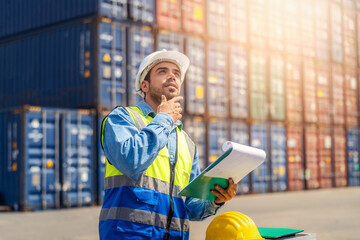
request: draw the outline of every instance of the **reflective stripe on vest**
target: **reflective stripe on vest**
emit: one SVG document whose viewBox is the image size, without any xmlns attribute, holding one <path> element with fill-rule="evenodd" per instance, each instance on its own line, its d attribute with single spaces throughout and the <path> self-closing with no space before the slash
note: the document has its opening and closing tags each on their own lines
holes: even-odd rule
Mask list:
<svg viewBox="0 0 360 240">
<path fill-rule="evenodd" d="M 106 164 L 106 174 L 104 186 L 106 190 L 115 188 L 126 187 L 135 187 L 148 189 L 168 195 L 170 195 L 170 172 L 169 154 L 165 146 L 154 161 L 145 172 L 140 175 L 136 182 L 119 172 L 107 159 Z M 178 140 L 178 156 L 182 156 L 178 160 L 175 167 L 176 174 L 174 187 L 172 196 L 179 198 L 178 194 L 189 181 L 192 164 L 196 150 L 195 145 L 184 131 L 180 131 L 176 128 Z M 115 219 L 128 221 L 136 223 L 143 223 L 157 226 L 162 228 L 166 228 L 168 216 L 154 212 L 146 211 L 118 206 L 108 208 L 102 208 L 100 216 L 100 221 L 104 221 L 108 219 Z M 141 115 L 141 111 L 137 108 L 138 111 L 132 108 L 125 108 L 134 120 L 139 131 L 147 125 L 153 119 L 149 116 L 146 118 Z M 177 231 L 189 231 L 189 219 L 183 219 L 172 217 L 169 229 Z M 105 125 L 106 117 L 102 125 L 102 133 Z M 103 141 L 103 133 L 100 140 Z M 105 195 L 104 202 L 106 201 L 106 193 Z"/>
</svg>

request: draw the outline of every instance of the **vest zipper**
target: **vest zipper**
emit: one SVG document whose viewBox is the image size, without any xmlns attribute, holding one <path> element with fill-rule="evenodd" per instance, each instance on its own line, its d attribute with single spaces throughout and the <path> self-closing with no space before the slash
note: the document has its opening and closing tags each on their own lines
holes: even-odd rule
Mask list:
<svg viewBox="0 0 360 240">
<path fill-rule="evenodd" d="M 166 229 L 166 233 L 164 237 L 164 240 L 168 240 L 170 236 L 170 228 L 171 222 L 174 212 L 174 207 L 173 196 L 172 198 L 174 184 L 175 174 L 175 167 L 177 162 L 178 152 L 178 134 L 176 130 L 176 142 L 175 161 L 172 165 L 169 159 L 170 167 L 170 190 L 169 194 L 170 202 L 170 207 L 168 216 L 167 221 Z"/>
</svg>

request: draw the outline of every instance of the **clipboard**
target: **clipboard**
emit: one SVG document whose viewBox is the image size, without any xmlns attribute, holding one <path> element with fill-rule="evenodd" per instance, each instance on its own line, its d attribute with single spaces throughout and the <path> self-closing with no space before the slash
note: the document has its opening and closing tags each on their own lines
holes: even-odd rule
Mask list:
<svg viewBox="0 0 360 240">
<path fill-rule="evenodd" d="M 264 162 L 266 156 L 265 151 L 258 149 L 228 141 L 223 144 L 223 150 L 225 151 L 215 162 L 210 165 L 197 177 L 190 182 L 179 194 L 181 196 L 191 197 L 214 201 L 217 197 L 209 191 L 215 188 L 215 183 L 223 188 L 227 188 L 229 184 L 228 180 L 229 176 L 233 178 L 235 183 L 239 182 L 244 177 Z M 230 168 L 228 165 L 235 166 L 235 168 Z M 252 157 L 255 160 L 252 162 Z M 241 171 L 237 171 L 238 168 Z M 246 169 L 241 169 L 243 167 Z M 230 169 L 230 171 L 226 169 Z"/>
</svg>

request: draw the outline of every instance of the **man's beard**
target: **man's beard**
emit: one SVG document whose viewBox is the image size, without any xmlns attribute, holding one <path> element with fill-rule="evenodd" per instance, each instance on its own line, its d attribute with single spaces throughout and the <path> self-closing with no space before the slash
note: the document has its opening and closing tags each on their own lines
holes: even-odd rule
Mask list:
<svg viewBox="0 0 360 240">
<path fill-rule="evenodd" d="M 179 96 L 179 94 L 177 91 L 177 90 L 172 91 L 172 89 L 169 90 L 169 92 L 165 93 L 161 90 L 164 89 L 166 84 L 168 84 L 168 82 L 165 82 L 162 86 L 162 88 L 160 89 L 153 88 L 151 84 L 149 84 L 149 96 L 156 104 L 160 104 L 162 100 L 161 98 L 162 94 L 163 96 L 164 94 L 168 101 L 169 100 L 177 96 Z"/>
</svg>

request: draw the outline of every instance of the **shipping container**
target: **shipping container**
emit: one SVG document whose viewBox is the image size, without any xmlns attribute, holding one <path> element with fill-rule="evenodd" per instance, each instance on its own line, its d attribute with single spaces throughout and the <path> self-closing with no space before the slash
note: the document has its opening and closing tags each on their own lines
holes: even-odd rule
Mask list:
<svg viewBox="0 0 360 240">
<path fill-rule="evenodd" d="M 301 41 L 300 34 L 300 21 L 299 23 L 300 15 L 299 17 L 300 1 L 298 0 L 285 0 L 284 11 L 284 19 L 285 47 L 285 51 L 289 54 L 300 56 L 300 45 Z"/>
<path fill-rule="evenodd" d="M 317 122 L 317 114 L 316 93 L 316 81 L 315 64 L 313 59 L 304 59 L 303 62 L 303 97 L 304 107 L 303 105 L 304 113 L 304 118 L 305 122 L 312 123 Z"/>
<path fill-rule="evenodd" d="M 248 59 L 246 50 L 242 48 L 238 47 L 232 44 L 229 49 L 229 71 L 230 71 L 229 75 L 230 82 L 229 80 L 230 94 L 230 111 L 231 117 L 236 118 L 244 118 L 248 117 Z"/>
<path fill-rule="evenodd" d="M 320 123 L 326 124 L 330 124 L 331 121 L 330 116 L 330 72 L 329 63 L 325 62 L 318 62 L 316 65 L 317 69 L 316 78 L 317 78 L 316 87 L 316 93 L 317 115 L 317 121 Z"/>
<path fill-rule="evenodd" d="M 344 128 L 342 127 L 334 127 L 332 128 L 333 134 L 332 138 L 333 140 L 333 148 L 332 148 L 334 152 L 334 169 L 335 187 L 343 187 L 347 185 L 347 173 L 346 152 L 346 132 Z"/>
<path fill-rule="evenodd" d="M 345 111 L 344 90 L 344 76 L 343 69 L 342 65 L 338 64 L 333 64 L 332 67 L 332 72 L 331 76 L 332 80 L 332 112 L 331 110 L 332 116 L 332 122 L 335 124 L 343 125 L 345 122 Z"/>
<path fill-rule="evenodd" d="M 358 38 L 357 45 L 357 63 L 359 67 L 360 65 L 360 40 L 359 42 L 360 38 L 360 14 L 359 12 L 356 14 L 357 18 L 357 40 Z"/>
<path fill-rule="evenodd" d="M 156 50 L 162 50 L 164 49 L 169 50 L 173 50 L 181 52 L 184 52 L 184 39 L 183 35 L 174 32 L 170 32 L 162 30 L 158 32 L 156 42 Z"/>
<path fill-rule="evenodd" d="M 251 173 L 252 180 L 251 184 L 252 190 L 252 192 L 258 193 L 262 193 L 269 192 L 270 190 L 270 176 L 268 166 L 268 157 L 266 157 L 265 161 Z M 251 125 L 251 146 L 257 148 L 261 149 L 267 152 L 267 128 L 266 123 L 258 123 Z"/>
<path fill-rule="evenodd" d="M 110 109 L 126 103 L 125 86 L 126 73 L 124 61 L 125 51 L 125 29 L 124 25 L 106 20 L 99 22 L 90 19 L 84 22 L 76 23 L 69 25 L 64 25 L 53 30 L 44 32 L 16 41 L 0 45 L 0 80 L 0 108 L 16 107 L 25 104 L 55 107 L 82 108 L 93 108 L 98 107 Z"/>
<path fill-rule="evenodd" d="M 357 73 L 355 68 L 351 68 L 345 67 L 345 112 L 346 124 L 349 126 L 354 126 L 358 125 L 358 111 L 357 104 L 358 106 L 357 96 L 358 86 Z"/>
<path fill-rule="evenodd" d="M 347 153 L 348 175 L 348 185 L 351 186 L 360 186 L 360 172 L 359 151 L 359 128 L 355 127 L 349 127 L 347 130 Z"/>
<path fill-rule="evenodd" d="M 246 123 L 242 121 L 236 120 L 231 120 L 230 123 L 230 141 L 244 145 L 248 146 L 249 144 L 249 136 L 248 127 Z M 249 175 L 246 175 L 238 184 L 238 189 L 237 193 L 242 194 L 250 193 L 249 192 L 250 188 L 249 183 Z"/>
<path fill-rule="evenodd" d="M 287 162 L 288 184 L 288 190 L 304 190 L 304 170 L 303 166 L 304 162 L 303 152 L 303 130 L 301 124 L 291 124 L 287 126 Z"/>
<path fill-rule="evenodd" d="M 250 43 L 252 47 L 259 48 L 267 48 L 267 41 L 266 39 L 268 35 L 267 16 L 267 1 L 259 0 L 251 0 L 253 1 L 248 1 L 249 21 L 249 33 Z"/>
<path fill-rule="evenodd" d="M 181 1 L 179 0 L 159 0 L 157 1 L 156 2 L 156 14 L 157 24 L 160 29 L 167 30 L 175 32 L 179 32 L 181 29 Z"/>
<path fill-rule="evenodd" d="M 229 3 L 229 19 L 227 20 L 229 24 L 229 41 L 235 43 L 245 43 L 248 41 L 247 26 L 248 19 L 247 2 L 246 0 L 230 0 Z"/>
<path fill-rule="evenodd" d="M 329 24 L 328 1 L 326 0 L 318 0 L 316 1 L 315 2 L 315 35 L 316 57 L 321 60 L 326 61 L 330 60 L 329 59 L 329 54 L 330 50 L 329 43 Z"/>
<path fill-rule="evenodd" d="M 318 154 L 319 178 L 320 184 L 320 188 L 328 188 L 332 187 L 332 180 L 333 176 L 332 165 L 332 161 L 331 150 L 332 146 L 331 131 L 330 127 L 320 126 L 318 129 L 318 148 L 317 150 Z"/>
<path fill-rule="evenodd" d="M 90 110 L 71 110 L 51 108 L 29 107 L 0 112 L 0 125 L 1 167 L 1 179 L 0 183 L 1 205 L 11 206 L 15 210 L 34 210 L 58 208 L 65 208 L 77 206 L 86 206 L 94 204 L 93 160 L 94 154 L 93 130 L 94 116 Z"/>
<path fill-rule="evenodd" d="M 188 116 L 186 116 L 184 122 L 184 129 L 186 132 L 194 142 L 196 145 L 196 149 L 198 153 L 199 157 L 199 166 L 201 171 L 203 171 L 208 165 L 207 159 L 206 156 L 206 124 L 204 118 L 197 116 L 192 117 Z"/>
<path fill-rule="evenodd" d="M 145 24 L 149 24 L 153 25 L 155 22 L 155 1 L 153 0 L 130 0 L 129 2 L 128 0 L 129 12 L 129 17 L 131 20 Z"/>
<path fill-rule="evenodd" d="M 268 1 L 268 34 L 268 45 L 271 50 L 278 51 L 283 51 L 284 49 L 284 45 L 283 41 L 284 37 L 284 0 L 272 0 Z"/>
<path fill-rule="evenodd" d="M 211 39 L 215 39 L 223 41 L 227 41 L 228 39 L 228 5 L 222 1 L 220 0 L 207 0 L 207 10 L 206 14 L 207 16 L 206 20 L 207 28 L 207 34 Z"/>
<path fill-rule="evenodd" d="M 190 65 L 188 70 L 186 74 L 185 84 L 186 98 L 185 96 L 186 108 L 186 113 L 195 114 L 205 114 L 205 45 L 204 41 L 199 38 L 192 37 L 188 36 L 185 42 L 185 54 L 189 57 L 190 61 Z"/>
<path fill-rule="evenodd" d="M 286 60 L 285 75 L 285 81 L 286 105 L 285 103 L 286 109 L 286 117 L 287 121 L 292 122 L 302 122 L 303 109 L 302 108 L 301 73 L 301 63 L 298 57 L 292 56 L 287 56 Z"/>
<path fill-rule="evenodd" d="M 205 33 L 205 11 L 204 13 L 205 7 L 205 0 L 183 0 L 181 5 L 182 17 L 182 21 L 183 31 L 197 35 L 201 35 Z"/>
<path fill-rule="evenodd" d="M 218 117 L 220 116 L 225 118 L 228 114 L 228 109 L 230 97 L 227 91 L 228 90 L 227 61 L 227 46 L 222 44 L 213 42 L 209 42 L 207 46 L 207 94 L 208 114 L 212 116 Z"/>
<path fill-rule="evenodd" d="M 279 191 L 283 191 L 287 190 L 287 171 L 286 158 L 287 160 L 286 153 L 286 134 L 284 125 L 281 123 L 272 123 L 270 126 L 270 140 L 271 152 L 270 150 L 271 158 L 271 191 L 277 192 Z"/>
<path fill-rule="evenodd" d="M 250 52 L 250 66 L 249 70 L 250 74 L 249 76 L 250 90 L 250 112 L 251 118 L 259 120 L 266 120 L 268 112 L 268 106 L 266 97 L 267 87 L 267 58 L 265 54 L 261 52 L 255 51 Z"/>
<path fill-rule="evenodd" d="M 210 164 L 217 160 L 223 153 L 222 147 L 225 142 L 228 141 L 229 137 L 229 124 L 226 118 L 213 118 L 209 120 L 208 125 L 207 133 L 208 135 L 208 144 L 207 148 L 208 154 L 208 160 L 209 164 Z"/>
<path fill-rule="evenodd" d="M 315 16 L 314 1 L 312 0 L 302 0 L 300 6 L 300 25 L 301 39 L 302 55 L 306 57 L 315 57 Z"/>
<path fill-rule="evenodd" d="M 344 52 L 344 61 L 346 65 L 350 65 L 354 67 L 358 66 L 357 65 L 357 54 L 356 37 L 357 39 L 356 32 L 356 13 L 353 8 L 344 8 L 343 13 L 343 30 L 344 38 L 343 36 Z"/>
<path fill-rule="evenodd" d="M 272 54 L 269 59 L 270 65 L 269 73 L 270 77 L 270 103 L 271 101 L 270 108 L 271 120 L 285 120 L 285 108 L 284 75 L 284 60 L 282 55 L 278 55 Z"/>
<path fill-rule="evenodd" d="M 127 105 L 132 106 L 136 106 L 138 102 L 142 101 L 142 97 L 136 92 L 135 86 L 135 82 L 138 70 L 143 59 L 148 55 L 154 52 L 154 39 L 151 27 L 145 26 L 140 27 L 133 25 L 128 28 L 127 39 L 128 37 L 127 52 L 127 77 L 128 75 L 127 84 L 127 94 L 128 98 Z"/>
<path fill-rule="evenodd" d="M 317 189 L 320 187 L 319 176 L 319 168 L 317 152 L 320 151 L 318 144 L 318 131 L 315 125 L 307 125 L 304 129 L 304 144 L 305 150 L 304 148 L 305 156 L 305 175 L 304 173 L 305 179 L 305 183 L 306 189 Z"/>
<path fill-rule="evenodd" d="M 330 5 L 330 9 L 331 35 L 331 49 L 332 57 L 333 61 L 341 63 L 343 62 L 343 33 L 342 10 L 340 5 L 335 3 L 331 3 Z"/>
</svg>

